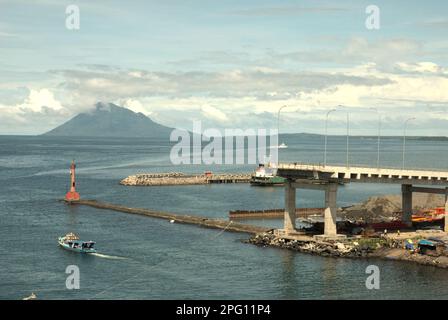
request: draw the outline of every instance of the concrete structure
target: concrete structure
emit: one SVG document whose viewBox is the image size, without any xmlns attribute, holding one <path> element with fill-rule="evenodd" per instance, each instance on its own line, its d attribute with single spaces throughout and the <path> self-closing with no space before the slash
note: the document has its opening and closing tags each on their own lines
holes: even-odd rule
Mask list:
<svg viewBox="0 0 448 320">
<path fill-rule="evenodd" d="M 80 200 L 80 196 L 78 192 L 76 190 L 76 179 L 75 172 L 76 166 L 73 160 L 70 167 L 70 174 L 71 178 L 70 191 L 66 193 L 65 198 L 66 201 L 70 202 L 74 201 L 78 201 Z"/>
<path fill-rule="evenodd" d="M 296 189 L 315 189 L 325 191 L 325 213 L 324 217 L 325 227 L 324 236 L 329 237 L 337 237 L 337 232 L 336 228 L 337 194 L 338 185 L 344 183 L 393 183 L 402 185 L 402 199 L 403 221 L 409 225 L 412 225 L 412 193 L 415 192 L 445 194 L 445 232 L 448 232 L 448 171 L 410 170 L 380 168 L 335 166 L 329 166 L 293 163 L 295 164 L 280 164 L 278 167 L 277 175 L 288 179 L 288 183 L 285 184 L 285 207 L 284 230 L 285 234 L 291 234 L 295 232 L 295 215 L 292 214 L 295 210 Z M 442 186 L 445 188 L 421 187 L 416 187 L 414 185 Z"/>
</svg>

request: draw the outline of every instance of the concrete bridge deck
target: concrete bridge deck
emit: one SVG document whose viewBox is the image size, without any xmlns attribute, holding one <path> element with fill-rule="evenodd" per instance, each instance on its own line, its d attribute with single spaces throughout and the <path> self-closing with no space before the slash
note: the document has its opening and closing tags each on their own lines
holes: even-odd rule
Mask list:
<svg viewBox="0 0 448 320">
<path fill-rule="evenodd" d="M 351 167 L 342 166 L 303 164 L 279 164 L 277 175 L 291 179 L 312 179 L 343 182 L 382 183 L 415 184 L 420 185 L 435 185 L 448 186 L 448 171 L 439 171 L 406 169 L 380 168 L 349 166 Z"/>
</svg>

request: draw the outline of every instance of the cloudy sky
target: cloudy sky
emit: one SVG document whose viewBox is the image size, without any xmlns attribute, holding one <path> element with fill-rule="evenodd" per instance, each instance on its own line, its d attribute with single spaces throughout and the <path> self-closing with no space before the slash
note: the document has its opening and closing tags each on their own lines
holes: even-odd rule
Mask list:
<svg viewBox="0 0 448 320">
<path fill-rule="evenodd" d="M 379 111 L 384 134 L 402 134 L 404 120 L 413 117 L 417 118 L 409 123 L 409 133 L 417 135 L 448 135 L 448 1 L 268 1 L 264 0 L 198 1 L 185 0 L 145 1 L 82 1 L 44 0 L 40 1 L 0 0 L 0 134 L 40 134 L 66 121 L 78 113 L 88 111 L 97 101 L 112 102 L 147 115 L 156 121 L 172 127 L 191 128 L 193 120 L 203 120 L 203 127 L 232 128 L 276 128 L 278 107 L 285 105 L 291 106 L 282 111 L 281 132 L 323 132 L 326 111 L 341 105 L 329 118 L 329 133 L 344 133 L 346 112 L 350 113 L 352 134 L 376 134 Z M 365 27 L 366 7 L 372 4 L 380 8 L 380 29 L 370 30 Z M 66 27 L 66 6 L 76 4 L 80 11 L 80 30 L 71 30 Z"/>
</svg>

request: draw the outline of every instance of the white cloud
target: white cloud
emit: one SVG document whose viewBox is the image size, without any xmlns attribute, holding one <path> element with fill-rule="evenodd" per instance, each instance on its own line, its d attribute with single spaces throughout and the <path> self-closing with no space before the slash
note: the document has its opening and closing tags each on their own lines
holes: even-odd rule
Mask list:
<svg viewBox="0 0 448 320">
<path fill-rule="evenodd" d="M 145 115 L 150 116 L 152 113 L 147 106 L 145 107 L 141 101 L 141 100 L 131 98 L 129 99 L 119 100 L 115 103 L 117 104 L 133 111 L 133 112 L 145 114 Z"/>
<path fill-rule="evenodd" d="M 407 72 L 422 73 L 435 73 L 448 74 L 448 73 L 447 69 L 440 66 L 435 63 L 431 62 L 405 63 L 407 62 L 398 62 L 397 64 L 397 68 L 401 71 Z"/>
<path fill-rule="evenodd" d="M 226 114 L 222 111 L 212 106 L 208 105 L 204 105 L 201 107 L 201 111 L 202 115 L 208 118 L 220 121 L 221 122 L 227 122 L 229 119 Z"/>
<path fill-rule="evenodd" d="M 40 133 L 49 129 L 60 123 L 67 120 L 67 118 L 72 113 L 64 107 L 60 101 L 56 99 L 52 91 L 47 88 L 37 88 L 35 89 L 30 89 L 27 97 L 21 102 L 14 105 L 10 105 L 0 104 L 0 114 L 2 118 L 0 125 L 0 132 L 12 134 L 21 134 Z"/>
<path fill-rule="evenodd" d="M 59 101 L 55 99 L 54 94 L 48 89 L 44 88 L 42 89 L 31 89 L 28 97 L 23 103 L 18 105 L 17 108 L 24 112 L 30 111 L 37 112 L 42 112 L 43 108 L 48 108 L 54 110 L 61 110 L 64 108 Z"/>
</svg>

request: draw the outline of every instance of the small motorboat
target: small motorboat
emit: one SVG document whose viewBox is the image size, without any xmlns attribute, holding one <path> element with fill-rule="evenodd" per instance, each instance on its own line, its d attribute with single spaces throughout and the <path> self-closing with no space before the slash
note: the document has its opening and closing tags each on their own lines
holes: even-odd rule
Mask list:
<svg viewBox="0 0 448 320">
<path fill-rule="evenodd" d="M 285 149 L 289 147 L 285 144 L 285 143 L 281 143 L 278 147 L 280 149 Z"/>
<path fill-rule="evenodd" d="M 96 253 L 96 249 L 94 248 L 95 242 L 91 241 L 81 241 L 79 237 L 75 234 L 73 233 L 69 233 L 64 236 L 58 238 L 58 242 L 61 247 L 67 250 L 83 253 Z"/>
<path fill-rule="evenodd" d="M 22 299 L 23 300 L 33 300 L 37 299 L 37 297 L 35 293 L 31 293 L 31 295 Z"/>
</svg>

